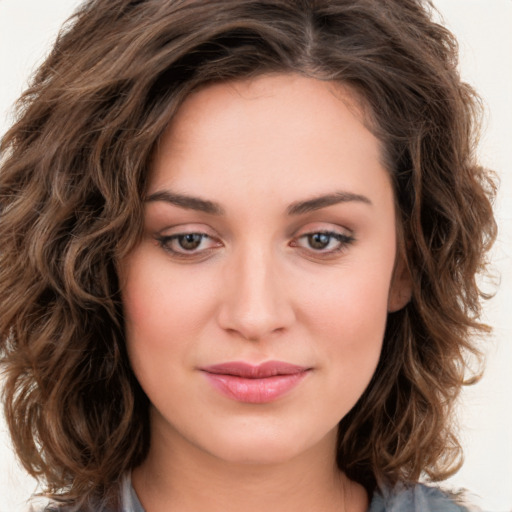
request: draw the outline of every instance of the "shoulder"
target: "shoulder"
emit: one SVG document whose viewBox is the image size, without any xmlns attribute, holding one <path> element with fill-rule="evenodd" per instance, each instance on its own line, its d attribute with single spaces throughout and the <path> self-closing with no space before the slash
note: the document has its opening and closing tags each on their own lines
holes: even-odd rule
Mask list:
<svg viewBox="0 0 512 512">
<path fill-rule="evenodd" d="M 469 512 L 469 509 L 455 501 L 456 497 L 447 493 L 436 487 L 419 484 L 409 486 L 400 485 L 392 489 L 385 489 L 376 492 L 372 500 L 369 512 Z"/>
</svg>

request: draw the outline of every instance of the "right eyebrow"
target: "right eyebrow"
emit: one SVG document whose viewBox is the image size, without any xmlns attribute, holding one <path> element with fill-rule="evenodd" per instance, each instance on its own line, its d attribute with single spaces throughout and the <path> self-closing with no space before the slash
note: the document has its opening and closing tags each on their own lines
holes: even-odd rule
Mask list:
<svg viewBox="0 0 512 512">
<path fill-rule="evenodd" d="M 365 204 L 372 205 L 371 201 L 368 197 L 350 192 L 344 191 L 339 191 L 334 193 L 324 195 L 305 200 L 292 203 L 287 210 L 288 215 L 300 215 L 331 206 L 339 203 L 354 202 L 360 202 Z"/>
<path fill-rule="evenodd" d="M 207 200 L 197 197 L 175 193 L 165 190 L 161 191 L 158 191 L 148 196 L 145 200 L 145 202 L 152 202 L 163 201 L 182 208 L 194 210 L 214 215 L 224 215 L 224 210 L 220 205 L 209 200 Z"/>
</svg>

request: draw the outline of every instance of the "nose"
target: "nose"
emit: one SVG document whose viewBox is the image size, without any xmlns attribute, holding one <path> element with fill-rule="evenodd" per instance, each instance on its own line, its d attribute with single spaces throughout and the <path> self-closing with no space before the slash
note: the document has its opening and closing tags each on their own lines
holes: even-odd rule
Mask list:
<svg viewBox="0 0 512 512">
<path fill-rule="evenodd" d="M 257 250 L 248 250 L 231 260 L 226 268 L 226 273 L 221 294 L 222 299 L 220 305 L 218 316 L 218 323 L 224 330 L 237 334 L 246 340 L 257 341 L 262 340 L 272 334 L 285 331 L 291 326 L 295 318 L 293 306 L 289 296 L 290 291 L 283 279 L 283 275 L 269 251 Z"/>
</svg>

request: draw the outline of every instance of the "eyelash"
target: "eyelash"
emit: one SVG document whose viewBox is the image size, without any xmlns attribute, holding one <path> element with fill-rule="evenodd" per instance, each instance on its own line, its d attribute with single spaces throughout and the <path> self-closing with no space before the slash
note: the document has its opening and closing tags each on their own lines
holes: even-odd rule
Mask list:
<svg viewBox="0 0 512 512">
<path fill-rule="evenodd" d="M 214 248 L 210 248 L 199 251 L 188 251 L 184 248 L 182 252 L 171 248 L 171 244 L 174 242 L 189 236 L 200 236 L 201 238 L 200 244 L 205 239 L 214 239 L 205 233 L 197 232 L 186 232 L 167 236 L 158 236 L 156 239 L 161 248 L 175 258 L 188 259 L 196 258 L 199 256 L 208 256 Z"/>
<path fill-rule="evenodd" d="M 306 251 L 310 251 L 317 257 L 326 257 L 333 256 L 347 249 L 355 240 L 353 236 L 327 230 L 321 230 L 319 231 L 314 231 L 302 234 L 289 244 L 293 247 L 298 247 Z M 215 248 L 215 246 L 198 251 L 194 249 L 189 251 L 185 249 L 179 250 L 172 249 L 171 244 L 176 241 L 192 236 L 201 237 L 200 243 L 205 240 L 209 239 L 214 240 L 212 237 L 205 233 L 197 232 L 187 232 L 183 233 L 179 233 L 167 236 L 160 236 L 156 237 L 159 246 L 173 257 L 181 259 L 190 259 L 203 257 L 207 257 Z M 316 250 L 311 248 L 307 249 L 299 245 L 299 240 L 306 239 L 317 235 L 321 235 L 329 237 L 327 244 L 328 246 L 334 238 L 339 243 L 337 247 L 326 251 L 322 249 Z M 220 247 L 221 243 L 217 243 L 216 247 Z"/>
<path fill-rule="evenodd" d="M 354 242 L 355 238 L 352 236 L 333 231 L 325 230 L 318 231 L 314 231 L 301 235 L 291 243 L 291 247 L 299 247 L 298 241 L 302 239 L 311 240 L 311 237 L 317 236 L 319 235 L 329 237 L 328 246 L 333 239 L 339 243 L 336 248 L 328 250 L 321 249 L 317 250 L 311 248 L 309 249 L 303 248 L 306 250 L 310 250 L 317 256 L 321 255 L 328 256 L 335 255 L 346 250 L 348 246 Z"/>
</svg>

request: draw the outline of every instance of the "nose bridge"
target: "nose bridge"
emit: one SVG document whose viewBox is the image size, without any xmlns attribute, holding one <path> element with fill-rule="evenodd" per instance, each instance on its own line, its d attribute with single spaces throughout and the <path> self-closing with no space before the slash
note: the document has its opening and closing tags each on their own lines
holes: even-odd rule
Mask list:
<svg viewBox="0 0 512 512">
<path fill-rule="evenodd" d="M 283 274 L 279 272 L 277 259 L 271 248 L 249 242 L 235 252 L 227 268 L 226 287 L 221 307 L 220 322 L 223 328 L 232 331 L 237 331 L 242 337 L 252 340 L 258 340 L 272 333 L 288 327 L 293 319 L 293 309 L 282 282 Z"/>
</svg>

